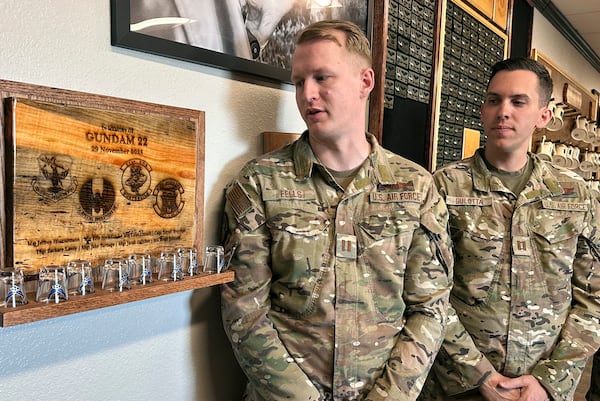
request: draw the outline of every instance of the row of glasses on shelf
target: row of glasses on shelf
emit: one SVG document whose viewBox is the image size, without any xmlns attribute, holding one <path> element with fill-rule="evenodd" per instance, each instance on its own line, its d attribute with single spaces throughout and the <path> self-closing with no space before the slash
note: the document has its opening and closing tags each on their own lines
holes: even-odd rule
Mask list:
<svg viewBox="0 0 600 401">
<path fill-rule="evenodd" d="M 95 283 L 101 284 L 101 289 L 109 291 L 125 291 L 135 286 L 153 283 L 155 274 L 158 281 L 177 281 L 203 273 L 213 274 L 222 272 L 225 268 L 224 251 L 222 246 L 206 246 L 202 266 L 198 262 L 197 251 L 195 247 L 166 248 L 161 250 L 158 257 L 154 257 L 149 253 L 134 253 L 126 257 L 108 258 L 102 266 L 93 267 L 90 261 L 81 259 L 68 261 L 65 266 L 55 265 L 42 266 L 38 274 L 35 301 L 42 303 L 56 303 L 67 301 L 70 297 L 95 293 Z M 28 304 L 23 270 L 16 268 L 0 270 L 0 306 L 13 307 Z"/>
</svg>

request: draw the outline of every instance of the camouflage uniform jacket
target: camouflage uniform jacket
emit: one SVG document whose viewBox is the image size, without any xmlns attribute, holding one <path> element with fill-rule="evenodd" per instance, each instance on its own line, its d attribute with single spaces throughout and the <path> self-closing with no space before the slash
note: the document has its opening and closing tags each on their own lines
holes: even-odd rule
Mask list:
<svg viewBox="0 0 600 401">
<path fill-rule="evenodd" d="M 380 147 L 372 135 L 366 134 L 373 150 L 344 192 L 313 156 L 306 132 L 299 140 L 247 164 L 227 188 L 225 209 L 227 229 L 226 256 L 234 250 L 229 267 L 236 273 L 234 282 L 222 286 L 222 311 L 224 326 L 238 361 L 248 379 L 246 400 L 413 400 L 417 397 L 441 343 L 447 319 L 452 262 L 447 224 L 447 210 L 435 188 L 431 174 L 421 167 Z"/>
<path fill-rule="evenodd" d="M 531 154 L 534 165 L 529 182 L 518 197 L 504 187 L 500 180 L 490 174 L 482 158 L 480 149 L 473 157 L 445 166 L 435 172 L 434 179 L 450 213 L 450 230 L 454 245 L 455 265 L 448 329 L 434 369 L 438 380 L 450 395 L 478 387 L 485 378 L 495 370 L 508 377 L 530 374 L 537 378 L 554 400 L 571 400 L 587 360 L 600 345 L 600 280 L 598 258 L 600 239 L 599 203 L 592 197 L 584 180 L 577 174 L 544 161 Z"/>
</svg>

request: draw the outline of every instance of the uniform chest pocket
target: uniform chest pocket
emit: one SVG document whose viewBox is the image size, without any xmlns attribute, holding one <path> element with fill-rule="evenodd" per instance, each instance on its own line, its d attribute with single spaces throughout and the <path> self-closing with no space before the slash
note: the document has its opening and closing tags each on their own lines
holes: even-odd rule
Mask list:
<svg viewBox="0 0 600 401">
<path fill-rule="evenodd" d="M 314 203 L 302 201 L 278 200 L 265 202 L 266 216 L 266 223 L 271 235 L 270 242 L 272 278 L 272 307 L 277 310 L 299 316 L 312 313 L 313 299 L 318 298 L 314 293 L 320 291 L 317 285 L 323 273 L 321 267 L 327 247 L 327 228 L 329 223 L 325 214 L 319 211 L 319 207 Z"/>
<path fill-rule="evenodd" d="M 266 213 L 267 217 L 266 223 L 272 233 L 289 234 L 294 236 L 309 237 L 313 237 L 321 235 L 325 230 L 327 222 L 327 218 L 324 213 L 320 213 L 317 204 L 313 203 L 297 201 L 270 201 L 265 203 Z"/>
<path fill-rule="evenodd" d="M 578 238 L 582 231 L 584 226 L 584 212 L 578 211 L 553 210 L 543 208 L 533 218 L 530 228 L 533 233 L 532 238 L 534 245 L 534 257 L 538 259 L 541 265 L 546 266 L 547 274 L 552 274 L 559 279 L 570 279 L 572 272 L 572 266 L 576 251 Z"/>
<path fill-rule="evenodd" d="M 402 298 L 407 257 L 414 231 L 419 228 L 419 206 L 415 204 L 406 205 L 388 204 L 390 205 L 372 208 L 367 215 L 363 216 L 357 224 L 357 237 L 359 244 L 359 262 L 358 266 L 362 271 L 362 276 L 371 296 L 372 306 L 381 320 L 397 323 L 402 319 L 404 311 L 404 302 Z"/>
<path fill-rule="evenodd" d="M 507 221 L 493 214 L 491 207 L 455 206 L 449 207 L 450 215 L 450 229 L 453 242 L 456 262 L 454 268 L 454 279 L 456 284 L 453 289 L 453 296 L 469 305 L 476 305 L 486 301 L 495 277 L 499 272 L 496 267 L 503 257 L 503 250 Z"/>
<path fill-rule="evenodd" d="M 572 239 L 580 234 L 583 226 L 584 214 L 585 213 L 581 212 L 543 209 L 533 217 L 532 215 L 533 220 L 530 227 L 533 232 L 544 239 L 548 244 L 555 244 Z"/>
<path fill-rule="evenodd" d="M 412 237 L 412 233 L 419 225 L 420 218 L 419 213 L 419 209 L 417 205 L 412 205 L 399 208 L 391 205 L 385 207 L 371 208 L 366 215 L 359 219 L 358 226 L 360 230 L 363 244 L 362 245 L 366 248 L 370 246 L 374 243 L 378 243 L 398 237 Z"/>
</svg>

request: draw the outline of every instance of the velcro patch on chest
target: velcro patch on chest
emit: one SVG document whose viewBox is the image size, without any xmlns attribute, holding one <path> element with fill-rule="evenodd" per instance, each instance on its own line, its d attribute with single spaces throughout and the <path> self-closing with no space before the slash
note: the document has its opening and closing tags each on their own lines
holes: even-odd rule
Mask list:
<svg viewBox="0 0 600 401">
<path fill-rule="evenodd" d="M 315 200 L 316 196 L 314 191 L 294 188 L 282 188 L 280 189 L 264 189 L 262 196 L 264 201 L 292 200 Z"/>
<path fill-rule="evenodd" d="M 422 202 L 422 194 L 418 192 L 407 191 L 381 192 L 370 192 L 370 201 L 373 203 L 380 203 L 403 202 Z"/>
<path fill-rule="evenodd" d="M 447 196 L 445 200 L 447 205 L 460 206 L 491 206 L 492 202 L 492 197 L 488 196 L 482 197 L 477 197 L 455 196 Z"/>
<path fill-rule="evenodd" d="M 588 203 L 582 202 L 574 202 L 558 201 L 546 199 L 543 199 L 542 202 L 544 209 L 549 209 L 567 211 L 580 211 L 584 212 L 589 210 L 590 206 Z"/>
</svg>

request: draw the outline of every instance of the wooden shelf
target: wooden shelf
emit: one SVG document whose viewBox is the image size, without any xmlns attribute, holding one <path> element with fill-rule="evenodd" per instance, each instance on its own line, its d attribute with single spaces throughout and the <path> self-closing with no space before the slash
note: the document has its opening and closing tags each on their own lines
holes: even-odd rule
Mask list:
<svg viewBox="0 0 600 401">
<path fill-rule="evenodd" d="M 201 274 L 195 277 L 186 277 L 182 280 L 174 282 L 156 281 L 146 285 L 133 286 L 131 290 L 125 290 L 121 292 L 111 292 L 99 289 L 97 284 L 95 293 L 82 296 L 71 296 L 68 301 L 50 304 L 35 302 L 35 294 L 27 293 L 29 304 L 15 307 L 0 308 L 0 327 L 6 327 L 43 320 L 122 304 L 190 290 L 208 287 L 233 281 L 235 275 L 231 270 L 218 274 Z"/>
</svg>

